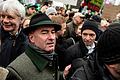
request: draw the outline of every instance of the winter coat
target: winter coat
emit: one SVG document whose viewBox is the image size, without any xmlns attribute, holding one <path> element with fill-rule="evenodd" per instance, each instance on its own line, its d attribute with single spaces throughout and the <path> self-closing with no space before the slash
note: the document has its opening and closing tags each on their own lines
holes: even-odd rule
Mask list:
<svg viewBox="0 0 120 80">
<path fill-rule="evenodd" d="M 107 68 L 107 66 L 106 68 L 104 64 L 103 66 L 103 62 L 101 65 L 97 59 L 97 57 L 93 58 L 95 59 L 90 59 L 86 58 L 88 59 L 82 58 L 78 58 L 73 61 L 72 64 L 73 65 L 71 70 L 74 71 L 74 72 L 70 78 L 67 80 L 117 80 L 113 78 L 113 77 Z M 95 53 L 94 53 L 95 55 L 97 54 Z"/>
<path fill-rule="evenodd" d="M 76 58 L 83 57 L 85 54 L 86 52 L 87 54 L 88 50 L 85 46 L 84 43 L 83 43 L 80 41 L 78 42 L 74 45 L 73 45 L 66 50 L 65 55 L 65 59 L 64 63 L 65 61 L 65 66 L 66 66 L 72 63 L 72 59 L 73 60 Z"/>
<path fill-rule="evenodd" d="M 7 32 L 3 30 L 1 30 L 1 46 L 0 61 L 0 66 L 5 67 L 17 57 L 24 52 L 27 44 L 26 43 L 26 37 L 22 31 L 20 33 L 19 32 L 17 36 L 12 36 Z"/>
<path fill-rule="evenodd" d="M 83 41 L 82 40 L 81 38 L 79 41 L 79 42 L 72 46 L 67 49 L 65 53 L 65 58 L 64 65 L 66 66 L 72 63 L 73 60 L 77 58 L 81 58 L 87 55 L 88 51 L 88 50 Z M 94 54 L 91 56 L 94 57 Z M 93 52 L 95 52 L 94 50 Z M 96 46 L 96 43 L 95 44 Z"/>
<path fill-rule="evenodd" d="M 43 56 L 40 55 L 38 59 L 38 56 L 34 55 L 35 54 L 37 53 L 33 51 L 35 50 L 29 48 L 29 50 L 27 48 L 27 52 L 26 52 L 22 54 L 13 61 L 7 68 L 9 70 L 9 74 L 7 78 L 7 80 L 59 80 L 57 79 L 62 80 L 64 79 L 62 78 L 59 79 L 59 76 L 58 76 L 60 72 L 58 72 L 58 66 L 57 68 L 56 64 L 50 64 L 54 62 L 54 61 L 52 62 L 48 60 L 48 59 Z M 34 54 L 31 55 L 31 53 L 29 56 L 28 54 L 29 52 Z M 34 58 L 31 58 L 32 57 Z"/>
<path fill-rule="evenodd" d="M 73 37 L 69 38 L 66 40 L 62 38 L 57 39 L 55 50 L 55 51 L 58 55 L 59 65 L 60 70 L 63 71 L 64 69 L 64 63 L 63 65 L 65 54 L 66 49 L 70 47 L 70 46 L 75 44 L 75 42 L 73 38 L 71 38 Z"/>
<path fill-rule="evenodd" d="M 54 80 L 54 72 L 51 71 L 49 67 L 47 67 L 41 72 L 39 71 L 31 61 L 29 57 L 25 54 L 25 53 L 21 55 L 6 68 L 9 69 L 10 73 L 9 75 L 12 75 L 6 80 L 11 80 L 9 79 L 16 80 Z"/>
<path fill-rule="evenodd" d="M 67 24 L 67 28 L 65 34 L 65 38 L 67 39 L 72 37 L 75 41 L 76 42 L 78 42 L 79 38 L 80 37 L 77 37 L 75 32 L 75 28 L 77 28 L 77 24 L 76 26 L 72 20 L 71 22 Z"/>
</svg>

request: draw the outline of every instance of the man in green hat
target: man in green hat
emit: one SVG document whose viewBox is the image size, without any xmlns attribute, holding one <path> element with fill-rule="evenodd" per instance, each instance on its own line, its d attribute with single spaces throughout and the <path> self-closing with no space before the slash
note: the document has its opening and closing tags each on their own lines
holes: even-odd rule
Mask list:
<svg viewBox="0 0 120 80">
<path fill-rule="evenodd" d="M 29 18 L 35 13 L 37 12 L 37 8 L 38 6 L 34 4 L 28 4 L 26 7 L 26 17 Z"/>
<path fill-rule="evenodd" d="M 31 18 L 37 11 L 38 6 L 35 4 L 30 4 L 26 5 L 26 15 L 23 21 L 23 28 L 29 27 L 28 26 Z"/>
<path fill-rule="evenodd" d="M 7 69 L 9 70 L 9 74 L 8 79 L 13 80 L 58 80 L 58 70 L 56 54 L 54 52 L 56 40 L 56 36 L 55 33 L 62 28 L 61 27 L 59 24 L 54 23 L 50 20 L 46 14 L 42 13 L 36 13 L 31 19 L 29 26 L 30 27 L 25 28 L 23 32 L 28 36 L 28 46 L 25 52 L 21 55 L 8 66 Z"/>
</svg>

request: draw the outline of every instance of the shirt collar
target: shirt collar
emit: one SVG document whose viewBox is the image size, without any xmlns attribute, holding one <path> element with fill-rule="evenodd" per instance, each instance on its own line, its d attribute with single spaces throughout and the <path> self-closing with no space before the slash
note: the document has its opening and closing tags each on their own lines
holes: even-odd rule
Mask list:
<svg viewBox="0 0 120 80">
<path fill-rule="evenodd" d="M 88 50 L 88 53 L 92 53 L 93 52 L 95 47 L 95 43 L 94 43 L 90 46 L 86 46 Z"/>
</svg>

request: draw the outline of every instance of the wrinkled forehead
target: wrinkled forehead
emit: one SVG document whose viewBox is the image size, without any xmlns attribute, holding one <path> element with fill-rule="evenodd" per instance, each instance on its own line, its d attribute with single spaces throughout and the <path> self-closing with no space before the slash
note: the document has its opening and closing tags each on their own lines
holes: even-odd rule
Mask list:
<svg viewBox="0 0 120 80">
<path fill-rule="evenodd" d="M 95 31 L 94 31 L 90 29 L 85 29 L 85 31 L 84 29 L 82 33 L 88 33 L 95 34 L 96 35 Z"/>
</svg>

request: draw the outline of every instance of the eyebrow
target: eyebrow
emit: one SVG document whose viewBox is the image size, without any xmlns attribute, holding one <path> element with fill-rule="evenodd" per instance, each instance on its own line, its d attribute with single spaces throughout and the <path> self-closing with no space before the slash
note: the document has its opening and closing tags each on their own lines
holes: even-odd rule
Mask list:
<svg viewBox="0 0 120 80">
<path fill-rule="evenodd" d="M 45 29 L 41 30 L 41 32 L 48 31 L 50 30 L 48 30 Z M 50 31 L 55 31 L 55 29 L 53 29 Z"/>
</svg>

